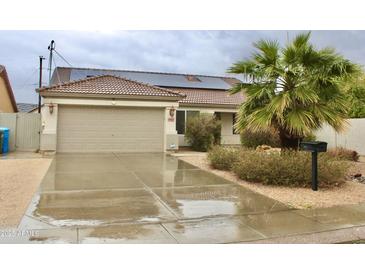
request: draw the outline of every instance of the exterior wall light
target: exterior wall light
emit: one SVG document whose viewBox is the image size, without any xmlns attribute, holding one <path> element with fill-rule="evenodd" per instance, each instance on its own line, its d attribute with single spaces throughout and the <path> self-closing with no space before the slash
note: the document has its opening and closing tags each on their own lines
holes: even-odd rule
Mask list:
<svg viewBox="0 0 365 274">
<path fill-rule="evenodd" d="M 51 102 L 48 106 L 49 110 L 49 113 L 52 114 L 53 114 L 54 108 L 54 106 Z"/>
<path fill-rule="evenodd" d="M 168 121 L 172 121 L 173 123 L 175 114 L 175 108 L 172 106 L 169 111 L 169 116 Z"/>
<path fill-rule="evenodd" d="M 174 117 L 175 112 L 175 108 L 173 106 L 170 108 L 169 115 L 170 113 L 170 117 Z"/>
</svg>

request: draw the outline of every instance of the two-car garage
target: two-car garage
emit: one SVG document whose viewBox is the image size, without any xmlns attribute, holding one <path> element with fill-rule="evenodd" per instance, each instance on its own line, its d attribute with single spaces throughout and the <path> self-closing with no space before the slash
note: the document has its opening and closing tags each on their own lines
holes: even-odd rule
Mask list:
<svg viewBox="0 0 365 274">
<path fill-rule="evenodd" d="M 159 152 L 163 151 L 164 141 L 164 108 L 142 108 L 102 106 L 75 106 L 59 105 L 58 110 L 57 147 L 57 152 L 113 152 L 117 151 L 124 152 Z"/>
</svg>

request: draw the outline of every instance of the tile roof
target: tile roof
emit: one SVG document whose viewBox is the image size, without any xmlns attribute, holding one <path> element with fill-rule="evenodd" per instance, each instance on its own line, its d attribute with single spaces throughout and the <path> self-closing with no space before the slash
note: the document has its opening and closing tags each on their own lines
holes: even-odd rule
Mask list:
<svg viewBox="0 0 365 274">
<path fill-rule="evenodd" d="M 221 105 L 227 105 L 238 106 L 244 101 L 244 97 L 243 93 L 239 93 L 230 95 L 228 91 L 220 90 L 195 89 L 174 88 L 169 88 L 172 90 L 186 95 L 186 97 L 178 102 L 181 104 L 198 104 Z"/>
<path fill-rule="evenodd" d="M 17 103 L 18 111 L 21 112 L 30 112 L 37 108 L 38 106 L 37 104 L 25 103 Z"/>
<path fill-rule="evenodd" d="M 81 80 L 73 81 L 57 85 L 42 88 L 36 90 L 44 94 L 48 92 L 53 94 L 57 93 L 66 94 L 75 94 L 108 95 L 120 95 L 143 96 L 157 96 L 175 98 L 178 100 L 185 96 L 171 90 L 150 85 L 120 77 L 111 75 L 103 75 L 101 76 L 90 77 Z"/>
</svg>

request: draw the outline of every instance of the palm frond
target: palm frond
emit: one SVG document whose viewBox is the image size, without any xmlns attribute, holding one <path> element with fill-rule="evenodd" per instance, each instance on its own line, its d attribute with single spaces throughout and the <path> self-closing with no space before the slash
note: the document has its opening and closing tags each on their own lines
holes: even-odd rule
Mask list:
<svg viewBox="0 0 365 274">
<path fill-rule="evenodd" d="M 310 31 L 306 33 L 302 33 L 297 35 L 296 36 L 292 42 L 292 45 L 296 48 L 301 48 L 307 45 L 308 45 L 309 40 L 311 35 L 311 33 Z"/>
<path fill-rule="evenodd" d="M 290 94 L 287 92 L 283 92 L 279 94 L 272 99 L 267 106 L 268 110 L 271 112 L 275 113 L 275 115 L 281 119 L 283 119 L 285 110 L 292 104 L 292 100 Z"/>
<path fill-rule="evenodd" d="M 245 116 L 244 117 L 245 121 L 245 125 L 248 130 L 255 132 L 265 131 L 270 127 L 272 120 L 274 117 L 274 113 L 270 112 L 267 108 L 263 107 L 256 110 L 250 114 Z"/>
<path fill-rule="evenodd" d="M 257 61 L 257 63 L 259 63 L 267 65 L 275 65 L 277 61 L 278 60 L 280 47 L 278 42 L 277 41 L 267 40 L 262 39 L 255 43 L 254 42 L 254 47 L 259 51 L 253 55 L 253 59 Z"/>
<path fill-rule="evenodd" d="M 246 89 L 246 93 L 249 97 L 254 99 L 257 100 L 262 100 L 264 99 L 273 97 L 275 95 L 274 91 L 275 87 L 275 83 L 273 82 L 265 82 L 263 83 L 254 83 L 250 85 L 248 85 Z"/>
<path fill-rule="evenodd" d="M 243 74 L 254 74 L 257 64 L 254 62 L 250 60 L 247 60 L 239 62 L 233 64 L 227 71 L 228 73 Z"/>
<path fill-rule="evenodd" d="M 302 105 L 310 105 L 316 103 L 320 100 L 320 98 L 316 91 L 307 86 L 300 86 L 293 90 L 293 91 L 291 94 L 293 100 L 301 104 Z"/>
<path fill-rule="evenodd" d="M 288 112 L 286 117 L 285 126 L 287 128 L 289 132 L 295 136 L 305 136 L 311 132 L 313 127 L 315 124 L 315 120 L 313 115 L 314 114 L 309 111 L 303 108 L 295 108 Z"/>
<path fill-rule="evenodd" d="M 230 94 L 234 94 L 242 92 L 246 91 L 244 90 L 251 86 L 251 84 L 249 83 L 244 83 L 240 82 L 240 83 L 235 84 L 229 91 Z"/>
</svg>

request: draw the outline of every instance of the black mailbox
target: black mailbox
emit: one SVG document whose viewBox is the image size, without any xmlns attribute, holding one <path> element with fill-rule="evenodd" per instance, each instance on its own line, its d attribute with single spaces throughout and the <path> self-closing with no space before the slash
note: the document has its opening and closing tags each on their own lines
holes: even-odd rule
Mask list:
<svg viewBox="0 0 365 274">
<path fill-rule="evenodd" d="M 317 191 L 318 189 L 318 159 L 317 161 L 318 152 L 326 152 L 327 150 L 327 144 L 326 142 L 314 141 L 309 141 L 305 142 L 301 142 L 300 144 L 300 148 L 305 151 L 310 151 L 312 155 L 312 190 Z"/>
<path fill-rule="evenodd" d="M 326 142 L 314 141 L 307 141 L 305 142 L 301 142 L 300 146 L 302 150 L 314 152 L 326 152 L 327 150 L 327 144 Z"/>
</svg>

